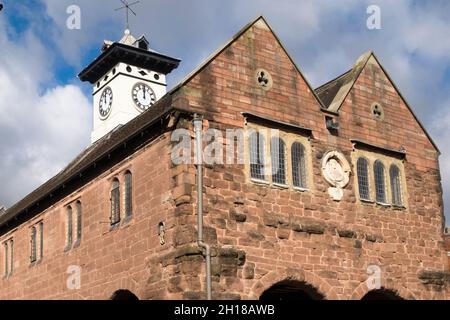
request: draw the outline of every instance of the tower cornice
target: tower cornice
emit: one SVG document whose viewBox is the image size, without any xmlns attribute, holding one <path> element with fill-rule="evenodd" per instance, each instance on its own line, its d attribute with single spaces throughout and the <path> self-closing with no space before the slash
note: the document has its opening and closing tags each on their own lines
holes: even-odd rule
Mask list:
<svg viewBox="0 0 450 320">
<path fill-rule="evenodd" d="M 174 58 L 152 51 L 145 50 L 140 48 L 116 42 L 108 47 L 103 53 L 83 70 L 78 76 L 81 81 L 89 81 L 92 85 L 103 76 L 112 68 L 120 62 L 129 64 L 141 68 L 155 71 L 166 75 L 178 67 L 181 60 Z"/>
</svg>

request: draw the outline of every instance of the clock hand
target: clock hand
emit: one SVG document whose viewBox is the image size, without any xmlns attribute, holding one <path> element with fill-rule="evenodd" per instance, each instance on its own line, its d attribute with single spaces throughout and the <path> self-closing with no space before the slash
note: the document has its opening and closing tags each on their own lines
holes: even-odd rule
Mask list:
<svg viewBox="0 0 450 320">
<path fill-rule="evenodd" d="M 146 90 L 144 88 L 144 96 L 143 97 L 145 101 L 146 98 Z"/>
</svg>

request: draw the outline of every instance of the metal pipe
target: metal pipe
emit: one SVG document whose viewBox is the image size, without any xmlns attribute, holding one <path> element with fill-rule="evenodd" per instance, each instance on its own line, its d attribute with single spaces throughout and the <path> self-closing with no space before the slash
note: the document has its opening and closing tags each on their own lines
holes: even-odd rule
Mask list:
<svg viewBox="0 0 450 320">
<path fill-rule="evenodd" d="M 197 243 L 200 248 L 205 249 L 206 267 L 206 290 L 207 300 L 212 300 L 211 270 L 211 248 L 208 244 L 204 242 L 203 235 L 203 164 L 202 141 L 203 120 L 201 116 L 195 114 L 193 122 L 194 126 L 195 138 L 196 156 L 197 180 L 197 222 L 198 236 Z"/>
</svg>

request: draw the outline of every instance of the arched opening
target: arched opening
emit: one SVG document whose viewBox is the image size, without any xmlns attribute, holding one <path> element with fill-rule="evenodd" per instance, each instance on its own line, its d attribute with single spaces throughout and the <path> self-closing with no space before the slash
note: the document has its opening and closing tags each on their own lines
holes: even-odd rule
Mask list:
<svg viewBox="0 0 450 320">
<path fill-rule="evenodd" d="M 128 290 L 118 290 L 112 295 L 111 300 L 122 301 L 138 301 L 139 299 L 138 297 Z"/>
<path fill-rule="evenodd" d="M 268 289 L 261 295 L 260 300 L 265 301 L 285 301 L 308 300 L 323 300 L 325 299 L 324 295 L 320 293 L 317 289 L 310 285 L 304 282 L 289 280 L 284 280 L 274 285 Z"/>
<path fill-rule="evenodd" d="M 361 300 L 373 301 L 376 300 L 404 300 L 403 298 L 399 296 L 396 292 L 382 288 L 383 289 L 373 290 L 368 292 Z"/>
</svg>

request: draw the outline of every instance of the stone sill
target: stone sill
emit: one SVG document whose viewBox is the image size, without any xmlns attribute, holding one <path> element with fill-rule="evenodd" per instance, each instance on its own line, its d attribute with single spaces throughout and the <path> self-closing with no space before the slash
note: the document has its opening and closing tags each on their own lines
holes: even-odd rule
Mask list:
<svg viewBox="0 0 450 320">
<path fill-rule="evenodd" d="M 110 225 L 110 230 L 109 230 L 110 232 L 115 230 L 119 229 L 120 225 L 120 221 L 119 221 L 115 223 Z"/>
<path fill-rule="evenodd" d="M 127 225 L 132 221 L 133 215 L 134 214 L 131 214 L 127 216 L 122 220 L 121 225 L 123 226 Z"/>
<path fill-rule="evenodd" d="M 268 181 L 264 180 L 256 179 L 252 178 L 250 181 L 255 184 L 257 185 L 264 186 L 286 190 L 292 190 L 300 192 L 310 192 L 311 190 L 312 189 L 306 188 L 296 187 L 292 187 L 288 184 L 272 183 Z"/>
<path fill-rule="evenodd" d="M 275 187 L 283 189 L 288 189 L 289 187 L 289 185 L 276 183 L 273 183 L 273 187 Z"/>
<path fill-rule="evenodd" d="M 12 272 L 7 275 L 3 276 L 3 280 L 5 280 L 5 281 L 10 279 L 15 274 Z"/>
<path fill-rule="evenodd" d="M 362 203 L 369 204 L 374 204 L 375 202 L 375 201 L 368 199 L 364 199 L 360 198 L 360 200 Z"/>
<path fill-rule="evenodd" d="M 251 181 L 252 182 L 256 184 L 266 185 L 270 185 L 270 183 L 268 181 L 264 180 L 256 179 L 252 178 Z"/>
<path fill-rule="evenodd" d="M 72 248 L 75 249 L 76 249 L 80 246 L 81 242 L 81 239 L 80 238 L 78 239 L 77 240 L 74 244 Z"/>
<path fill-rule="evenodd" d="M 293 187 L 293 190 L 301 192 L 310 192 L 310 189 L 309 188 Z"/>
<path fill-rule="evenodd" d="M 402 205 L 400 206 L 376 201 L 372 200 L 364 199 L 360 198 L 359 201 L 364 205 L 375 205 L 387 208 L 392 208 L 390 209 L 402 211 L 407 210 L 407 208 L 406 207 Z"/>
<path fill-rule="evenodd" d="M 391 205 L 387 203 L 380 202 L 376 202 L 377 205 L 384 207 L 391 207 Z"/>
<path fill-rule="evenodd" d="M 31 262 L 29 266 L 31 268 L 38 266 L 40 263 L 41 265 L 42 259 L 41 257 L 41 259 Z"/>
<path fill-rule="evenodd" d="M 72 244 L 68 245 L 67 244 L 65 248 L 64 249 L 64 253 L 65 253 L 69 252 L 72 248 Z"/>
</svg>

